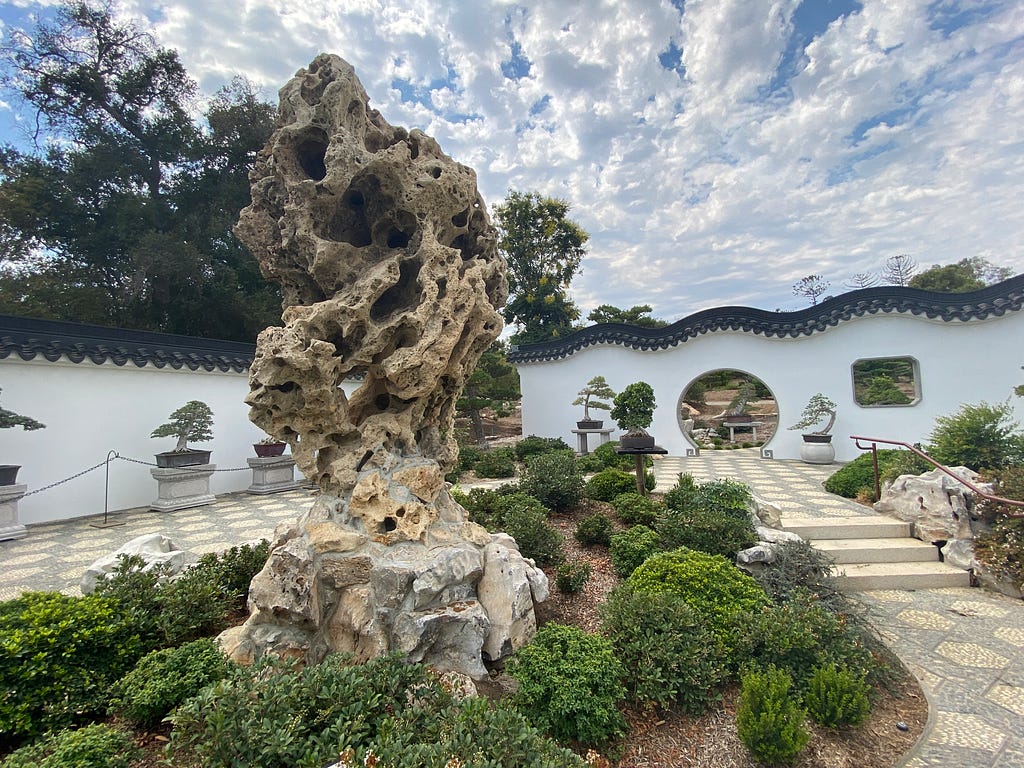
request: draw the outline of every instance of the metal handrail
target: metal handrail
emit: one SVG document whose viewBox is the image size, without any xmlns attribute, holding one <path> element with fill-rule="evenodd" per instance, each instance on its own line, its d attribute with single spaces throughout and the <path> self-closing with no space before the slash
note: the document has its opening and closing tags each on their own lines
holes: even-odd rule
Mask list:
<svg viewBox="0 0 1024 768">
<path fill-rule="evenodd" d="M 908 450 L 967 487 L 978 496 L 993 502 L 1024 508 L 1024 501 L 1004 498 L 987 493 L 973 483 L 955 474 L 948 468 L 937 462 L 914 445 L 901 441 L 859 436 L 850 436 L 859 450 L 872 450 L 875 485 L 875 501 L 880 500 L 880 479 L 877 454 L 877 444 L 897 445 Z M 1004 516 L 1011 518 L 1024 518 L 1024 513 L 1016 514 L 1008 513 Z M 867 441 L 871 445 L 862 445 L 860 441 Z"/>
</svg>

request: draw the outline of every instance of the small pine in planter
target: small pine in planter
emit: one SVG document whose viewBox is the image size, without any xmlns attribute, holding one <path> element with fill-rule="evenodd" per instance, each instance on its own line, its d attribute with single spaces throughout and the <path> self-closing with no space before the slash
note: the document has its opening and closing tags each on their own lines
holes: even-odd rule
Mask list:
<svg viewBox="0 0 1024 768">
<path fill-rule="evenodd" d="M 584 409 L 584 418 L 576 423 L 579 429 L 600 429 L 603 424 L 603 420 L 593 419 L 589 412 L 591 408 L 608 411 L 613 407 L 604 401 L 616 398 L 616 393 L 610 387 L 603 376 L 594 376 L 579 393 L 577 398 L 573 401 L 573 405 L 582 405 Z"/>
<path fill-rule="evenodd" d="M 655 405 L 655 396 L 652 386 L 641 381 L 629 385 L 614 398 L 611 417 L 626 434 L 620 440 L 621 447 L 642 448 L 654 446 L 654 439 L 645 430 L 652 424 Z"/>
<path fill-rule="evenodd" d="M 212 439 L 213 414 L 209 406 L 202 402 L 193 400 L 170 414 L 170 421 L 156 428 L 151 434 L 151 438 L 168 437 L 176 437 L 178 441 L 175 450 L 156 455 L 158 466 L 182 466 L 208 463 L 210 452 L 190 449 L 187 444 L 190 440 L 194 442 L 205 442 Z"/>
<path fill-rule="evenodd" d="M 788 428 L 792 430 L 804 430 L 817 425 L 827 419 L 823 427 L 803 434 L 803 443 L 801 447 L 801 459 L 808 463 L 817 464 L 831 464 L 835 456 L 834 448 L 831 444 L 831 430 L 835 423 L 837 408 L 837 404 L 821 393 L 816 393 L 811 398 L 801 415 L 800 420 Z"/>
<path fill-rule="evenodd" d="M 6 429 L 20 426 L 25 431 L 32 431 L 45 428 L 45 425 L 30 417 L 23 416 L 6 409 L 0 407 L 0 429 Z M 16 482 L 17 474 L 20 465 L 0 465 L 0 485 L 12 485 Z"/>
</svg>

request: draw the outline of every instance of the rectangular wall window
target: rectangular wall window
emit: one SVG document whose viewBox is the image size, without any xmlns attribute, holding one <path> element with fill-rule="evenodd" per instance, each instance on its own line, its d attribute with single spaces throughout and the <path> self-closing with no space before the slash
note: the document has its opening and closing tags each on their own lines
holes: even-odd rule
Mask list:
<svg viewBox="0 0 1024 768">
<path fill-rule="evenodd" d="M 913 357 L 868 358 L 855 361 L 852 366 L 852 374 L 855 403 L 867 407 L 877 407 L 912 406 L 920 400 L 920 378 L 918 362 Z"/>
</svg>

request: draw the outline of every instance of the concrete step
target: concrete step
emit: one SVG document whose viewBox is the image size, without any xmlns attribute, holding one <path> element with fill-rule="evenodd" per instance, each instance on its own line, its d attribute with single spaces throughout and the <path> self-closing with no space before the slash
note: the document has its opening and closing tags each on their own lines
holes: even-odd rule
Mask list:
<svg viewBox="0 0 1024 768">
<path fill-rule="evenodd" d="M 852 538 L 850 539 L 814 539 L 813 544 L 814 548 L 830 555 L 837 564 L 919 562 L 939 562 L 939 549 L 931 544 L 912 538 Z"/>
<path fill-rule="evenodd" d="M 970 578 L 968 572 L 943 563 L 907 562 L 909 563 L 871 563 L 838 565 L 837 587 L 846 591 L 860 591 L 886 589 L 900 590 L 957 587 L 970 587 Z"/>
<path fill-rule="evenodd" d="M 820 518 L 782 518 L 783 529 L 797 534 L 809 541 L 842 539 L 897 538 L 910 536 L 910 524 L 887 516 L 877 515 L 862 515 L 864 516 Z"/>
</svg>

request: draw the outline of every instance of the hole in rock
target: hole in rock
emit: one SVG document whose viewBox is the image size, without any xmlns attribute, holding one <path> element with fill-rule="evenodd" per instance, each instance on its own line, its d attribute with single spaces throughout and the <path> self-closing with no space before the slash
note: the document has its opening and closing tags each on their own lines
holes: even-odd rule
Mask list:
<svg viewBox="0 0 1024 768">
<path fill-rule="evenodd" d="M 318 139 L 306 139 L 297 148 L 297 153 L 300 166 L 309 178 L 319 181 L 325 178 L 327 171 L 325 161 L 327 146 L 326 141 Z"/>
<path fill-rule="evenodd" d="M 372 458 L 374 452 L 370 451 L 366 451 L 363 456 L 358 463 L 356 467 L 356 472 L 362 471 L 368 461 Z"/>
<path fill-rule="evenodd" d="M 289 393 L 294 391 L 298 386 L 293 382 L 285 382 L 278 385 L 272 385 L 269 387 L 270 389 L 284 393 Z"/>
<path fill-rule="evenodd" d="M 370 309 L 370 315 L 373 320 L 378 321 L 389 315 L 394 311 L 418 306 L 421 300 L 421 292 L 417 281 L 420 265 L 412 260 L 402 262 L 399 266 L 399 280 L 381 295 Z"/>
<path fill-rule="evenodd" d="M 447 282 L 446 278 L 442 278 L 437 280 L 437 300 L 439 301 L 444 299 L 446 295 L 447 291 Z"/>
<path fill-rule="evenodd" d="M 391 399 L 390 395 L 384 393 L 376 396 L 374 400 L 374 403 L 378 410 L 383 411 L 387 409 L 390 405 Z"/>
<path fill-rule="evenodd" d="M 393 229 L 388 234 L 386 242 L 388 247 L 397 249 L 406 247 L 409 243 L 409 235 L 397 229 Z"/>
<path fill-rule="evenodd" d="M 438 179 L 442 175 L 442 171 L 440 167 L 435 167 L 430 170 L 430 174 L 433 178 Z"/>
<path fill-rule="evenodd" d="M 399 507 L 395 512 L 395 516 L 398 518 L 403 518 L 405 515 L 406 511 L 404 507 Z"/>
<path fill-rule="evenodd" d="M 460 213 L 452 217 L 452 224 L 457 227 L 461 228 L 466 226 L 468 222 L 469 218 L 469 214 L 468 210 Z"/>
<path fill-rule="evenodd" d="M 397 529 L 397 522 L 395 518 L 391 517 L 386 517 L 383 522 L 383 527 L 385 532 L 389 532 L 393 531 Z"/>
</svg>

